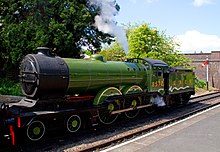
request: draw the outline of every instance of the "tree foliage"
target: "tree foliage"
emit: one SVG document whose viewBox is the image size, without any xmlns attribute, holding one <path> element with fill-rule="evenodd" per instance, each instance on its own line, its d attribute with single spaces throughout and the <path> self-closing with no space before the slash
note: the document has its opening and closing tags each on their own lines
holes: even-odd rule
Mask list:
<svg viewBox="0 0 220 152">
<path fill-rule="evenodd" d="M 4 60 L 7 65 L 14 65 L 18 63 L 25 54 L 29 53 L 33 53 L 35 49 L 39 46 L 46 46 L 53 49 L 57 55 L 64 57 L 69 57 L 78 56 L 82 46 L 91 45 L 95 48 L 100 49 L 101 47 L 101 43 L 109 43 L 112 41 L 110 35 L 101 33 L 93 26 L 94 20 L 94 16 L 99 13 L 99 9 L 93 5 L 89 5 L 89 1 L 85 0 L 13 0 L 1 0 L 0 5 L 0 24 L 1 22 L 0 31 L 0 53 L 2 60 Z"/>
<path fill-rule="evenodd" d="M 184 55 L 182 54 L 177 50 L 174 48 L 179 45 L 172 38 L 165 35 L 165 32 L 161 32 L 154 28 L 152 28 L 147 24 L 143 23 L 145 24 L 139 25 L 129 26 L 128 28 L 128 32 L 129 52 L 129 57 L 140 58 L 149 58 L 162 60 L 169 64 L 171 66 L 188 66 L 189 64 L 189 59 L 184 57 Z"/>
<path fill-rule="evenodd" d="M 22 95 L 22 91 L 20 86 L 18 82 L 10 81 L 6 79 L 0 79 L 0 95 L 13 95 L 20 96 Z"/>
<path fill-rule="evenodd" d="M 105 47 L 101 52 L 98 53 L 104 56 L 105 60 L 110 61 L 108 60 L 115 61 L 123 61 L 127 58 L 125 57 L 126 55 L 123 49 L 122 50 L 122 46 L 117 42 L 112 43 L 109 47 Z"/>
<path fill-rule="evenodd" d="M 127 58 L 149 58 L 162 60 L 169 64 L 171 66 L 189 66 L 190 59 L 187 58 L 177 50 L 176 51 L 176 46 L 178 46 L 178 44 L 172 38 L 165 35 L 165 32 L 161 32 L 154 28 L 151 28 L 150 25 L 144 23 L 144 24 L 140 25 L 136 24 L 134 25 L 128 24 L 126 27 L 126 31 L 128 39 L 129 47 L 128 55 Z M 114 44 L 109 47 L 104 49 L 101 53 L 102 54 L 103 54 L 105 58 L 113 60 L 118 60 L 117 57 L 119 53 L 120 55 L 121 53 L 120 58 L 125 58 L 126 55 L 119 52 L 123 51 L 121 46 Z M 110 57 L 114 55 L 114 58 Z"/>
</svg>

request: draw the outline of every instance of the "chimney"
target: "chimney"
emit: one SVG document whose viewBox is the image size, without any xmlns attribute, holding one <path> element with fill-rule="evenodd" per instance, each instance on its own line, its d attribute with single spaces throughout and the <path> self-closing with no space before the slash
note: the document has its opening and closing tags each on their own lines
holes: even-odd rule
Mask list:
<svg viewBox="0 0 220 152">
<path fill-rule="evenodd" d="M 51 56 L 50 49 L 47 47 L 37 47 L 38 54 L 42 54 L 47 56 Z"/>
</svg>

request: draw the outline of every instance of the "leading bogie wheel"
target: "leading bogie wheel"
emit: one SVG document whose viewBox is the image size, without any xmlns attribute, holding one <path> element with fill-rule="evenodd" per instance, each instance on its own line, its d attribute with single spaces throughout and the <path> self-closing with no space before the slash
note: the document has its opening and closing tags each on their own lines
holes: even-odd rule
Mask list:
<svg viewBox="0 0 220 152">
<path fill-rule="evenodd" d="M 43 122 L 38 120 L 35 120 L 34 122 L 33 120 L 27 128 L 27 135 L 28 139 L 30 139 L 32 141 L 37 141 L 39 140 L 44 136 L 45 132 L 45 126 Z"/>
<path fill-rule="evenodd" d="M 81 127 L 81 120 L 80 116 L 76 115 L 71 115 L 68 119 L 66 124 L 67 128 L 68 131 L 72 133 L 75 132 L 77 132 Z"/>
</svg>

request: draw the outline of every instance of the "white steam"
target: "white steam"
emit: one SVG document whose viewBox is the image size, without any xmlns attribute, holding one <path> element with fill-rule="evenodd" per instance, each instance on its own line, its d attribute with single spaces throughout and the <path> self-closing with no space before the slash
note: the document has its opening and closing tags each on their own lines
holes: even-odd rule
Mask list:
<svg viewBox="0 0 220 152">
<path fill-rule="evenodd" d="M 117 24 L 115 20 L 115 16 L 118 12 L 115 6 L 115 0 L 90 0 L 90 3 L 95 5 L 99 7 L 100 9 L 100 15 L 95 16 L 95 21 L 94 25 L 96 26 L 98 30 L 104 32 L 102 33 L 107 33 L 117 38 L 119 42 L 122 46 L 124 50 L 126 53 L 127 55 L 128 47 L 128 46 L 126 34 L 125 30 L 120 26 L 117 26 Z"/>
</svg>

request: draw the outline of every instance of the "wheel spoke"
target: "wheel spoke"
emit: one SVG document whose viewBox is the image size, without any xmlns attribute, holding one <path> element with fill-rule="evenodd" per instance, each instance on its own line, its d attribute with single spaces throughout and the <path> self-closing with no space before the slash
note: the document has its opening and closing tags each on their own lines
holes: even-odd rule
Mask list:
<svg viewBox="0 0 220 152">
<path fill-rule="evenodd" d="M 150 98 L 144 99 L 146 100 L 145 103 L 150 105 L 152 105 L 144 109 L 147 114 L 151 114 L 155 112 L 156 110 L 156 108 L 154 104 L 154 100 L 153 96 L 148 97 Z"/>
<path fill-rule="evenodd" d="M 108 108 L 103 109 L 98 111 L 99 118 L 102 123 L 105 124 L 110 124 L 112 123 L 117 119 L 118 115 L 119 114 L 111 114 L 111 112 L 115 110 L 119 110 L 120 108 L 120 106 L 117 101 L 113 101 L 113 103 L 111 103 L 106 107 Z"/>
<path fill-rule="evenodd" d="M 131 118 L 133 118 L 137 116 L 140 110 L 139 109 L 135 109 L 136 107 L 140 105 L 140 101 L 137 97 L 136 99 L 130 99 L 125 101 L 124 103 L 124 107 L 125 109 L 128 108 L 132 108 L 134 109 L 126 112 L 125 113 L 126 117 Z"/>
<path fill-rule="evenodd" d="M 156 110 L 155 106 L 152 105 L 152 106 L 145 108 L 145 111 L 147 114 L 151 114 L 155 112 Z"/>
<path fill-rule="evenodd" d="M 125 113 L 126 117 L 130 118 L 134 118 L 138 115 L 140 110 L 138 109 L 136 109 L 136 107 L 141 105 L 141 101 L 142 101 L 141 97 L 133 97 L 135 98 L 127 99 L 125 100 L 123 106 L 124 109 L 131 108 L 132 108 L 134 109 L 126 112 Z M 128 87 L 123 90 L 123 94 L 127 94 L 138 93 L 143 92 L 143 91 L 139 86 L 135 85 Z"/>
<path fill-rule="evenodd" d="M 117 118 L 119 114 L 112 114 L 110 113 L 116 110 L 119 110 L 120 108 L 120 104 L 119 100 L 115 100 L 113 101 L 112 102 L 107 104 L 107 106 L 103 109 L 98 110 L 98 114 L 100 122 L 102 122 L 104 124 L 110 124 L 114 122 Z M 114 87 L 108 87 L 110 88 L 105 88 L 100 91 L 94 100 L 96 104 L 97 103 L 101 104 L 104 103 L 105 103 L 106 99 L 109 97 L 117 95 L 121 95 L 122 94 L 119 89 L 118 89 Z"/>
</svg>

